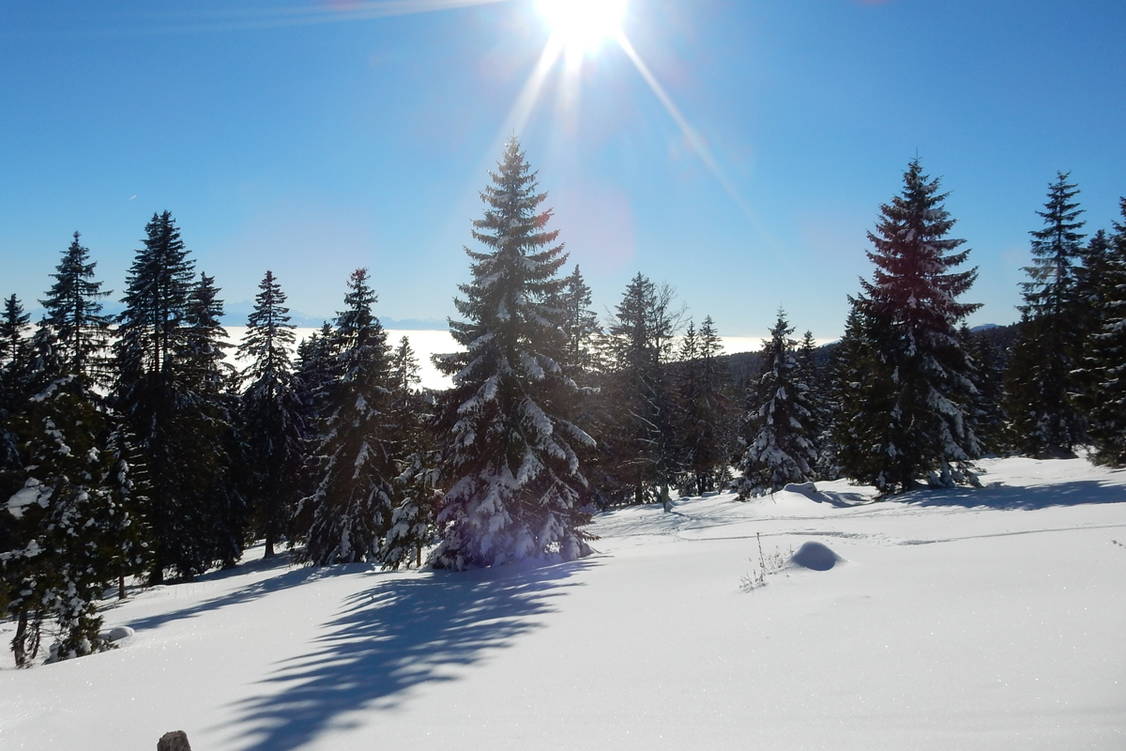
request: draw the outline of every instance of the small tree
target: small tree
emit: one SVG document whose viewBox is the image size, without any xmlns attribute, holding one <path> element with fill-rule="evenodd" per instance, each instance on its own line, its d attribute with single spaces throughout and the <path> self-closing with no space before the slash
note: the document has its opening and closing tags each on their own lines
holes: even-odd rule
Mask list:
<svg viewBox="0 0 1126 751">
<path fill-rule="evenodd" d="M 746 418 L 746 450 L 740 463 L 742 476 L 738 483 L 739 499 L 744 499 L 781 490 L 787 484 L 812 480 L 817 456 L 813 440 L 814 430 L 808 385 L 802 381 L 800 368 L 794 352 L 797 342 L 789 337 L 795 329 L 789 324 L 783 311 L 779 310 L 777 320 L 771 331 L 771 340 L 766 343 L 763 370 L 755 389 L 753 408 Z"/>
<path fill-rule="evenodd" d="M 64 251 L 55 272 L 51 275 L 55 280 L 46 297 L 40 301 L 46 311 L 43 324 L 51 328 L 58 344 L 59 355 L 70 372 L 82 373 L 99 380 L 105 380 L 108 375 L 106 350 L 109 337 L 109 316 L 103 314 L 100 300 L 111 293 L 101 290 L 101 283 L 93 279 L 96 263 L 89 260 L 89 250 L 79 243 L 80 234 L 75 232 L 70 246 Z"/>
<path fill-rule="evenodd" d="M 392 357 L 388 433 L 396 437 L 396 465 L 399 471 L 396 481 L 398 505 L 394 508 L 381 555 L 384 566 L 393 569 L 413 563 L 421 567 L 423 548 L 433 543 L 435 536 L 435 519 L 441 494 L 437 489 L 438 459 L 431 424 L 434 418 L 434 400 L 430 395 L 419 390 L 419 365 L 408 338 L 403 336 Z"/>
</svg>

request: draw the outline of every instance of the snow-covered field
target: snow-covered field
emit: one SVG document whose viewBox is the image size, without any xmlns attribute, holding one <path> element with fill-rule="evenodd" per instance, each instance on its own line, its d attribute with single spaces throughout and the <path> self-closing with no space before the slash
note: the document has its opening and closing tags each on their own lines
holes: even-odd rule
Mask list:
<svg viewBox="0 0 1126 751">
<path fill-rule="evenodd" d="M 920 492 L 898 501 L 855 505 L 868 493 L 841 483 L 818 484 L 822 502 L 790 492 L 744 504 L 727 495 L 679 500 L 671 514 L 646 506 L 601 515 L 594 526 L 599 554 L 581 562 L 468 573 L 382 573 L 363 565 L 314 570 L 258 561 L 259 549 L 237 570 L 143 592 L 106 613 L 107 626 L 129 625 L 137 631 L 120 650 L 17 672 L 6 653 L 0 674 L 0 749 L 144 749 L 168 729 L 186 729 L 195 749 L 388 748 L 532 749 L 1126 749 L 1126 472 L 1093 468 L 1084 461 L 986 460 L 983 490 Z M 759 538 L 767 559 L 813 540 L 826 544 L 846 560 L 826 572 L 789 567 L 767 577 L 767 586 L 742 592 L 739 580 L 757 566 Z M 1 625 L 0 640 L 10 640 L 11 624 Z"/>
</svg>

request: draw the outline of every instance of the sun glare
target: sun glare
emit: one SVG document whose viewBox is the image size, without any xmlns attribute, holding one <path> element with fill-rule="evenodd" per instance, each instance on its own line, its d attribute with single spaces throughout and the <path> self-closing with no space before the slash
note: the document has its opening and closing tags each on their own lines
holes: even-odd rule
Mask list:
<svg viewBox="0 0 1126 751">
<path fill-rule="evenodd" d="M 627 0 L 538 0 L 539 11 L 546 21 L 552 33 L 566 51 L 587 53 L 595 51 L 606 41 L 620 35 L 626 11 Z"/>
</svg>

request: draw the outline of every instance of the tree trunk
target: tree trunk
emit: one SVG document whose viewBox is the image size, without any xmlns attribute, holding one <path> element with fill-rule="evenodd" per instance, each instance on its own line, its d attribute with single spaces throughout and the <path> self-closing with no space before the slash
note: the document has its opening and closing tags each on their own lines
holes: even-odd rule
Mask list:
<svg viewBox="0 0 1126 751">
<path fill-rule="evenodd" d="M 119 575 L 118 580 L 118 599 L 122 600 L 126 599 L 125 579 L 123 575 Z"/>
<path fill-rule="evenodd" d="M 27 660 L 26 646 L 28 617 L 26 611 L 21 610 L 17 622 L 16 632 L 11 644 L 17 667 L 24 667 Z"/>
</svg>

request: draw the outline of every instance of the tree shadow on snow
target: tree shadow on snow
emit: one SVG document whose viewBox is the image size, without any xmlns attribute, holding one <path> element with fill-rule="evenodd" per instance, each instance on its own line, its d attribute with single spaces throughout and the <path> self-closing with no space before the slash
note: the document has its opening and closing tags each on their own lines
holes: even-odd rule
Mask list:
<svg viewBox="0 0 1126 751">
<path fill-rule="evenodd" d="M 911 491 L 895 498 L 900 502 L 927 507 L 957 506 L 969 508 L 989 508 L 1003 510 L 1035 510 L 1049 507 L 1126 502 L 1126 487 L 1097 480 L 1082 480 L 1037 486 L 1010 486 L 999 483 L 990 484 L 980 488 L 965 488 Z"/>
<path fill-rule="evenodd" d="M 316 579 L 339 575 L 351 574 L 370 569 L 370 565 L 360 564 L 326 567 L 295 567 L 289 555 L 280 555 L 273 558 L 248 563 L 230 570 L 213 572 L 199 577 L 192 581 L 167 585 L 174 593 L 180 588 L 187 596 L 193 588 L 249 571 L 266 571 L 277 569 L 280 573 L 250 584 L 242 588 L 197 602 L 187 607 L 130 621 L 128 625 L 139 631 L 157 628 L 167 623 L 186 618 L 190 618 L 225 607 L 248 603 L 272 593 L 288 589 Z"/>
<path fill-rule="evenodd" d="M 518 637 L 542 627 L 541 616 L 555 611 L 550 601 L 577 584 L 567 581 L 577 572 L 595 564 L 588 560 L 535 567 L 515 566 L 461 573 L 437 572 L 413 578 L 386 579 L 348 598 L 338 616 L 323 626 L 325 632 L 307 654 L 284 661 L 274 675 L 261 681 L 270 691 L 236 703 L 242 714 L 239 748 L 268 750 L 298 748 L 312 741 L 327 728 L 353 727 L 358 723 L 341 719 L 341 715 L 358 710 L 390 709 L 406 699 L 412 689 L 424 682 L 457 680 L 459 670 L 482 660 L 490 650 L 506 647 Z"/>
</svg>

